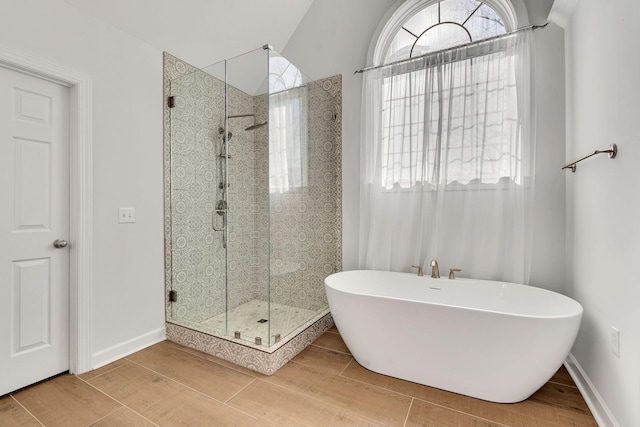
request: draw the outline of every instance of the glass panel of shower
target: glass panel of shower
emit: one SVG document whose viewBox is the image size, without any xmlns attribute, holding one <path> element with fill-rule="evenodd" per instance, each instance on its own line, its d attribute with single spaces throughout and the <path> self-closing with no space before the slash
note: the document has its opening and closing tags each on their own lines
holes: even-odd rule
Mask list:
<svg viewBox="0 0 640 427">
<path fill-rule="evenodd" d="M 284 342 L 329 311 L 324 288 L 324 278 L 340 268 L 340 149 L 335 90 L 325 81 L 312 81 L 285 58 L 265 47 L 187 74 L 172 80 L 170 188 L 171 208 L 171 300 L 168 321 L 179 325 L 262 349 Z"/>
<path fill-rule="evenodd" d="M 226 64 L 220 63 L 206 69 L 188 73 L 171 81 L 170 105 L 171 131 L 170 165 L 171 231 L 171 283 L 169 320 L 197 330 L 201 325 L 212 333 L 222 335 L 226 334 L 226 324 L 207 325 L 209 320 L 226 312 L 227 253 L 219 233 L 212 228 L 217 203 L 224 195 L 218 184 L 225 179 L 224 163 L 219 160 L 220 140 L 217 129 L 224 122 L 226 114 L 224 77 Z"/>
</svg>

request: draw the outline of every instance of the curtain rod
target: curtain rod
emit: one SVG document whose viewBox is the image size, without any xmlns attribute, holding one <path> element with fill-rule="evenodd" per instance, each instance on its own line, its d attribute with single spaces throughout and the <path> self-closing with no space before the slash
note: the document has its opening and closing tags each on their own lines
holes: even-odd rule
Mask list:
<svg viewBox="0 0 640 427">
<path fill-rule="evenodd" d="M 419 56 L 398 60 L 390 63 L 366 67 L 362 69 L 354 71 L 354 74 L 364 73 L 364 72 L 380 68 L 399 64 L 413 60 L 429 57 L 429 56 L 455 50 L 456 49 L 479 45 L 483 43 L 509 36 L 518 32 L 530 29 L 535 30 L 541 28 L 545 28 L 550 22 L 546 22 L 545 24 L 539 25 L 533 25 L 522 27 L 507 33 L 485 39 L 456 46 L 424 54 Z"/>
</svg>

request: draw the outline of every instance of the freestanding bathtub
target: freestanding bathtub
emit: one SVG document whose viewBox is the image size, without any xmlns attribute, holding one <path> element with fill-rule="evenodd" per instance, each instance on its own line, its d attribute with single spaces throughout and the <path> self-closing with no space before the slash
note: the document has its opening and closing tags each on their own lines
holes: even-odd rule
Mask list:
<svg viewBox="0 0 640 427">
<path fill-rule="evenodd" d="M 332 274 L 324 280 L 332 316 L 341 335 L 356 361 L 366 368 L 379 373 L 493 402 L 510 403 L 525 400 L 549 380 L 565 360 L 575 340 L 582 317 L 582 306 L 568 297 L 535 287 L 494 281 L 421 277 L 407 273 L 376 271 L 349 271 Z"/>
</svg>

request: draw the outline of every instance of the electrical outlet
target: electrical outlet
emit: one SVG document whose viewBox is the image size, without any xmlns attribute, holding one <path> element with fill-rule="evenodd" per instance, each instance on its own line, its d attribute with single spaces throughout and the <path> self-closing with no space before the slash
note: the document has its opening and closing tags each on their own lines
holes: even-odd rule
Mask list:
<svg viewBox="0 0 640 427">
<path fill-rule="evenodd" d="M 611 342 L 612 350 L 614 355 L 619 358 L 620 356 L 620 332 L 616 327 L 612 326 L 611 329 Z"/>
<path fill-rule="evenodd" d="M 119 223 L 135 223 L 135 208 L 119 208 Z"/>
</svg>

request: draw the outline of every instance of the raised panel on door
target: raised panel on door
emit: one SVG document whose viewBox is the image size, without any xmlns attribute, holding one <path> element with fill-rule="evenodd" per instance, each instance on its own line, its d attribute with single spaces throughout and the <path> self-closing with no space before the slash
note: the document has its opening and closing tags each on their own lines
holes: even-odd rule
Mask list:
<svg viewBox="0 0 640 427">
<path fill-rule="evenodd" d="M 14 198 L 13 202 L 14 208 L 14 231 L 41 230 L 49 230 L 51 225 L 51 201 L 52 197 L 51 176 L 51 141 L 32 140 L 15 137 L 14 142 L 14 172 L 14 187 L 13 192 Z"/>
<path fill-rule="evenodd" d="M 52 120 L 52 99 L 49 95 L 28 91 L 14 86 L 14 116 L 16 119 L 34 123 L 50 127 Z"/>
<path fill-rule="evenodd" d="M 12 308 L 12 319 L 11 328 L 12 340 L 11 357 L 16 357 L 26 352 L 33 351 L 51 345 L 51 270 L 50 258 L 14 261 L 12 296 L 13 301 Z"/>
</svg>

